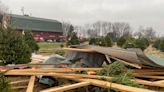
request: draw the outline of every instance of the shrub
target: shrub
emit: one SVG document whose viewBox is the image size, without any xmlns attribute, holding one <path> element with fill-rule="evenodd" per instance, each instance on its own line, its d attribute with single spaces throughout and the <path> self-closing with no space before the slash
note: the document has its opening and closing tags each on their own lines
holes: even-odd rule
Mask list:
<svg viewBox="0 0 164 92">
<path fill-rule="evenodd" d="M 120 48 L 121 47 L 125 44 L 126 40 L 126 38 L 124 37 L 122 37 L 118 39 L 117 44 Z"/>
<path fill-rule="evenodd" d="M 136 48 L 140 48 L 141 50 L 145 50 L 149 45 L 149 41 L 145 38 L 138 38 L 140 39 L 136 39 L 135 42 L 135 46 Z"/>
<path fill-rule="evenodd" d="M 96 38 L 90 38 L 89 41 L 90 46 L 91 45 L 95 45 L 96 43 Z"/>
<path fill-rule="evenodd" d="M 96 38 L 91 38 L 89 42 L 89 44 L 94 45 L 102 46 L 107 47 L 111 47 L 113 45 L 112 42 L 111 38 L 108 36 L 104 37 Z"/>
<path fill-rule="evenodd" d="M 33 37 L 32 32 L 29 30 L 25 30 L 24 32 L 24 36 L 23 37 L 25 41 L 28 45 L 33 53 L 34 52 L 35 52 L 39 50 L 39 46 L 38 45 Z"/>
<path fill-rule="evenodd" d="M 164 52 L 164 40 L 163 38 L 160 42 L 159 47 L 160 47 L 160 51 Z"/>
<path fill-rule="evenodd" d="M 111 47 L 113 44 L 111 37 L 107 35 L 105 38 L 105 46 L 107 47 Z"/>
<path fill-rule="evenodd" d="M 152 46 L 157 49 L 160 49 L 160 43 L 161 41 L 162 40 L 159 39 L 155 40 L 155 41 Z"/>
<path fill-rule="evenodd" d="M 4 65 L 9 64 L 13 64 L 11 63 L 17 64 L 21 64 L 30 62 L 31 61 L 30 57 L 31 59 L 31 51 L 30 49 L 23 39 L 23 37 L 14 30 L 10 28 L 6 29 L 0 28 L 0 59 L 2 62 L 0 63 Z"/>
<path fill-rule="evenodd" d="M 73 32 L 70 38 L 67 43 L 67 45 L 76 45 L 80 44 L 80 42 L 78 38 L 76 33 L 74 32 Z"/>
<path fill-rule="evenodd" d="M 128 38 L 130 39 L 126 40 L 125 45 L 124 43 L 123 48 L 135 48 L 135 39 L 133 38 Z"/>
<path fill-rule="evenodd" d="M 55 54 L 58 54 L 62 56 L 66 53 L 62 50 L 57 50 L 56 49 Z"/>
<path fill-rule="evenodd" d="M 106 41 L 104 37 L 99 37 L 101 38 L 96 38 L 98 39 L 97 42 L 98 42 L 97 45 L 102 46 L 106 46 Z"/>
<path fill-rule="evenodd" d="M 135 79 L 132 74 L 133 74 L 133 71 L 128 69 L 124 64 L 117 61 L 115 62 L 113 62 L 113 63 L 109 65 L 105 65 L 102 70 L 98 71 L 98 73 L 96 74 L 103 76 L 110 76 L 114 78 L 112 78 L 112 82 L 113 82 L 125 85 L 136 87 L 145 87 L 143 86 L 138 84 L 134 81 L 133 80 Z"/>
<path fill-rule="evenodd" d="M 2 72 L 1 74 L 0 72 L 0 92 L 14 92 L 11 87 L 11 85 L 10 85 L 8 80 L 7 79 Z"/>
</svg>

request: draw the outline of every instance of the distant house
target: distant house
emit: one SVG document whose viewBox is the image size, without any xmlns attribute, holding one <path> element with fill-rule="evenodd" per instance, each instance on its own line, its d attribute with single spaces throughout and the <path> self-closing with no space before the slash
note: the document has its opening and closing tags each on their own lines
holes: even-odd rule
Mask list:
<svg viewBox="0 0 164 92">
<path fill-rule="evenodd" d="M 23 32 L 25 30 L 31 30 L 35 39 L 38 41 L 58 41 L 63 40 L 63 34 L 62 27 L 62 23 L 58 22 L 60 21 L 50 19 L 40 18 L 28 16 L 18 15 L 13 14 L 10 14 L 6 15 L 1 15 L 1 22 L 3 26 L 10 26 L 14 28 L 19 32 Z"/>
</svg>

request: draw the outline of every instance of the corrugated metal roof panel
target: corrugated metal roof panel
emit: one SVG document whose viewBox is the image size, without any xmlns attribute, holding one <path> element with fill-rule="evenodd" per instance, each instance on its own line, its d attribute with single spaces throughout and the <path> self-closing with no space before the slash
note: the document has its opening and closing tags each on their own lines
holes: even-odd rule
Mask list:
<svg viewBox="0 0 164 92">
<path fill-rule="evenodd" d="M 19 29 L 26 29 L 38 31 L 42 31 L 55 32 L 62 32 L 62 25 L 59 21 L 47 19 L 41 18 L 32 17 L 28 16 L 24 16 L 11 14 L 9 15 L 8 15 L 10 19 L 10 21 L 9 21 L 11 26 L 16 28 Z"/>
</svg>

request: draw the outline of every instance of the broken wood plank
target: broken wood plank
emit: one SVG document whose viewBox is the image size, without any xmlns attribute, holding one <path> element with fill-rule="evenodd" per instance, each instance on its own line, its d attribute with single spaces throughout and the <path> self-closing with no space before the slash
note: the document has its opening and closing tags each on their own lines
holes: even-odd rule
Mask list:
<svg viewBox="0 0 164 92">
<path fill-rule="evenodd" d="M 30 80 L 28 79 L 24 79 L 26 80 L 21 80 L 10 82 L 11 85 L 20 83 L 27 82 Z"/>
<path fill-rule="evenodd" d="M 81 78 L 88 78 L 101 79 L 105 79 L 109 81 L 113 80 L 112 79 L 112 77 L 103 76 L 93 75 L 79 74 L 72 74 L 58 73 L 41 73 L 37 72 L 39 73 L 25 72 L 16 72 L 18 73 L 10 74 L 4 74 L 7 75 L 27 75 L 25 76 L 30 75 L 28 76 L 35 75 L 39 75 L 48 76 L 52 76 L 61 78 L 72 79 L 72 76 L 74 78 L 78 78 L 76 79 Z M 150 86 L 164 87 L 164 85 L 162 84 L 152 83 L 154 82 L 148 81 L 137 79 L 131 81 L 135 81 L 136 83 Z"/>
<path fill-rule="evenodd" d="M 8 70 L 7 73 L 10 74 L 17 72 L 43 72 L 41 73 L 46 72 L 44 73 L 53 72 L 70 72 L 83 71 L 98 71 L 102 69 L 103 68 L 58 68 L 50 69 L 46 68 L 48 69 L 18 69 Z M 1 70 L 0 72 L 6 72 L 6 70 Z"/>
<path fill-rule="evenodd" d="M 50 88 L 40 91 L 41 92 L 56 92 L 65 91 L 73 89 L 82 87 L 90 85 L 90 82 L 79 82 L 81 83 L 77 83 L 65 86 L 61 87 L 58 87 Z"/>
<path fill-rule="evenodd" d="M 128 86 L 115 83 L 108 82 L 99 80 L 91 79 L 86 80 L 84 79 L 86 81 L 90 81 L 92 85 L 93 85 L 105 88 L 111 88 L 122 91 L 131 92 L 157 92 L 155 91 L 146 89 L 133 87 Z"/>
<path fill-rule="evenodd" d="M 151 90 L 140 88 L 132 87 L 120 84 L 109 82 L 100 80 L 92 79 L 74 79 L 72 80 L 79 81 L 87 81 L 91 83 L 91 85 L 92 85 L 104 88 L 115 89 L 120 91 L 131 92 L 158 92 L 156 91 Z"/>
<path fill-rule="evenodd" d="M 64 51 L 71 51 L 84 52 L 96 52 L 94 50 L 90 49 L 84 49 L 72 48 L 63 48 Z"/>
<path fill-rule="evenodd" d="M 121 62 L 127 65 L 140 69 L 143 68 L 141 66 L 137 64 L 133 64 L 120 59 L 110 56 L 109 57 L 111 58 Z"/>
<path fill-rule="evenodd" d="M 134 81 L 139 84 L 150 86 L 163 87 L 164 87 L 164 84 L 154 82 L 145 80 L 137 79 L 134 80 Z"/>
<path fill-rule="evenodd" d="M 164 69 L 132 69 L 134 73 L 139 73 L 152 72 L 164 72 Z"/>
<path fill-rule="evenodd" d="M 141 72 L 133 73 L 133 75 L 164 75 L 164 72 L 162 71 L 156 71 L 154 72 Z"/>
<path fill-rule="evenodd" d="M 24 89 L 28 87 L 26 86 L 19 86 L 15 87 L 12 87 L 12 89 Z"/>
<path fill-rule="evenodd" d="M 159 79 L 164 79 L 164 76 L 158 76 L 146 75 L 135 75 L 135 77 L 146 78 Z"/>
<path fill-rule="evenodd" d="M 158 80 L 160 81 L 155 81 L 152 83 L 163 84 L 164 84 L 164 80 Z"/>
<path fill-rule="evenodd" d="M 35 81 L 35 76 L 31 76 L 28 86 L 26 92 L 33 92 L 34 85 Z"/>
</svg>

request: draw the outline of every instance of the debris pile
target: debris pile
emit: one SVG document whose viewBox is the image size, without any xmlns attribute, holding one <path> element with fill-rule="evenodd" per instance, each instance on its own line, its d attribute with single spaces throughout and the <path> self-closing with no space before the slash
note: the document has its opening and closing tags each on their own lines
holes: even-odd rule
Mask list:
<svg viewBox="0 0 164 92">
<path fill-rule="evenodd" d="M 27 66 L 31 66 L 29 68 L 25 69 L 16 69 L 6 68 L 0 69 L 0 72 L 4 72 L 5 77 L 6 76 L 30 76 L 30 79 L 14 81 L 9 84 L 15 84 L 23 82 L 28 82 L 27 88 L 26 92 L 32 92 L 35 88 L 35 82 L 38 82 L 38 76 L 49 76 L 56 79 L 57 78 L 61 78 L 76 81 L 73 83 L 68 85 L 58 86 L 51 87 L 46 89 L 40 90 L 40 92 L 62 92 L 74 89 L 83 87 L 90 86 L 98 87 L 110 90 L 112 90 L 124 92 L 150 92 L 163 91 L 164 85 L 164 66 L 157 63 L 149 58 L 141 51 L 137 49 L 116 49 L 103 47 L 91 46 L 74 46 L 70 48 L 63 48 L 67 52 L 66 53 L 65 57 L 61 57 L 57 55 L 52 56 L 48 58 L 44 58 L 44 56 L 40 57 L 42 58 L 37 57 L 33 57 L 34 62 L 36 60 L 47 62 L 45 61 L 48 60 L 50 61 L 48 63 L 36 64 L 27 64 Z M 44 68 L 43 66 L 58 66 L 59 64 L 60 68 L 58 67 L 48 67 Z M 82 63 L 80 64 L 82 65 L 77 67 L 76 63 Z M 63 66 L 63 64 L 67 64 L 67 66 Z M 72 65 L 75 64 L 74 67 L 69 65 Z M 61 64 L 60 62 L 61 59 Z"/>
</svg>

